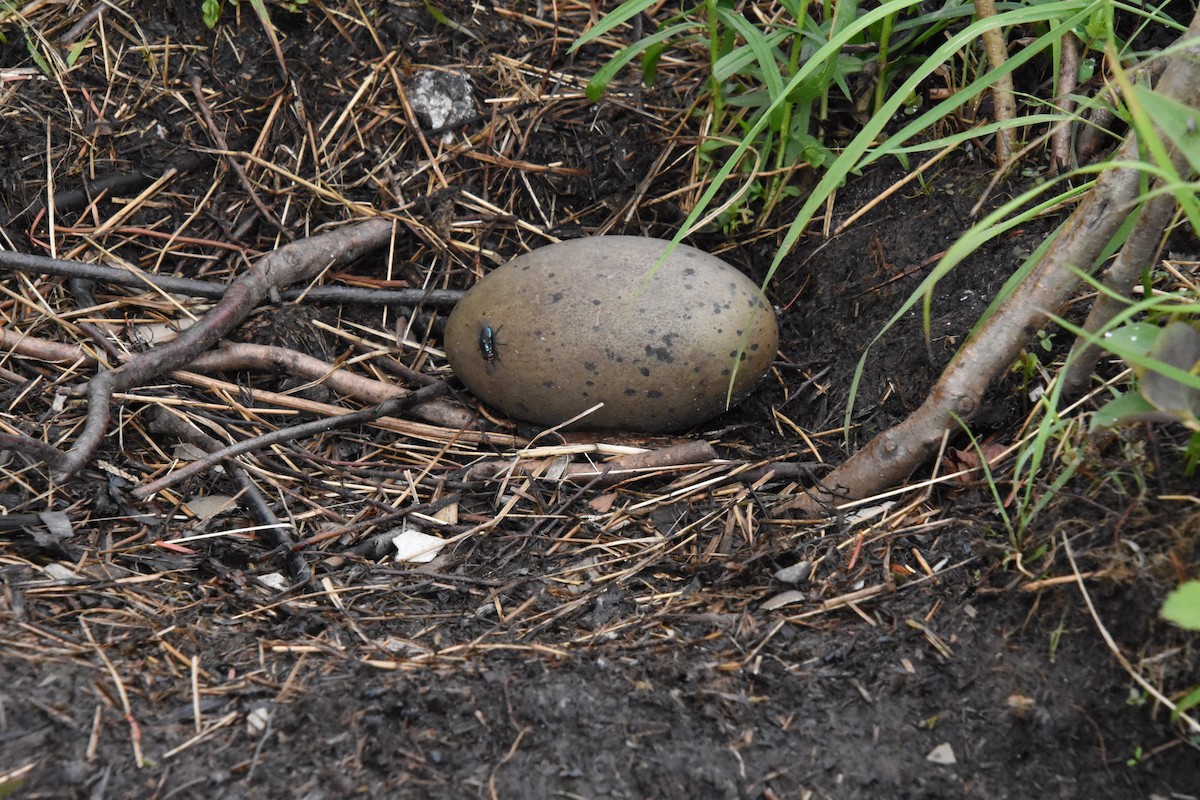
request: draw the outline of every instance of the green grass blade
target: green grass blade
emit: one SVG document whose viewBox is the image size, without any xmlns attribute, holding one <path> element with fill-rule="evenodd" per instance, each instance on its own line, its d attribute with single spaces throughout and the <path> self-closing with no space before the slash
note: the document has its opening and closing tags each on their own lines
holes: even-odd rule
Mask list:
<svg viewBox="0 0 1200 800">
<path fill-rule="evenodd" d="M 655 4 L 658 0 L 628 0 L 606 14 L 598 20 L 596 24 L 577 39 L 566 52 L 573 53 L 583 46 L 599 37 L 604 35 L 625 22 L 642 13 Z"/>
<path fill-rule="evenodd" d="M 596 102 L 601 98 L 611 82 L 624 67 L 652 47 L 664 44 L 670 39 L 694 29 L 694 23 L 686 22 L 664 28 L 649 36 L 643 38 L 618 52 L 592 76 L 586 89 L 586 95 L 591 102 Z"/>
</svg>

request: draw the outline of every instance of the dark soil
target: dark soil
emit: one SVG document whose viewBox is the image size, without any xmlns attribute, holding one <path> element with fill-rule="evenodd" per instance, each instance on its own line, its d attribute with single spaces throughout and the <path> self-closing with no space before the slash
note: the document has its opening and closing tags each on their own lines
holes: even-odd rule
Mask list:
<svg viewBox="0 0 1200 800">
<path fill-rule="evenodd" d="M 1 502 L 7 515 L 62 511 L 72 522 L 70 538 L 9 516 L 0 539 L 0 771 L 25 776 L 15 798 L 561 797 L 565 798 L 1200 797 L 1200 744 L 1121 669 L 1098 625 L 1149 683 L 1176 700 L 1200 682 L 1200 640 L 1157 619 L 1163 594 L 1200 564 L 1200 509 L 1179 453 L 1187 437 L 1171 427 L 1100 437 L 1063 435 L 1085 463 L 1028 527 L 1010 534 L 986 485 L 946 482 L 868 517 L 815 524 L 771 517 L 771 504 L 797 490 L 788 480 L 749 481 L 728 473 L 734 465 L 778 460 L 834 462 L 915 407 L 995 292 L 1059 220 L 1046 218 L 989 243 L 936 287 L 928 346 L 917 308 L 872 347 L 875 336 L 963 229 L 991 177 L 989 164 L 959 155 L 837 236 L 805 240 L 769 286 L 783 326 L 779 368 L 752 399 L 692 436 L 717 443 L 725 482 L 685 492 L 688 472 L 602 489 L 532 481 L 508 486 L 462 479 L 471 462 L 509 450 L 355 430 L 263 456 L 254 473 L 281 517 L 294 521 L 314 582 L 285 592 L 267 582 L 284 561 L 253 533 L 161 542 L 253 525 L 244 508 L 206 522 L 180 508 L 197 495 L 233 491 L 227 475 L 187 484 L 148 502 L 131 499 L 132 483 L 169 471 L 173 441 L 153 436 L 140 420 L 147 406 L 179 399 L 213 430 L 254 436 L 271 411 L 245 412 L 253 389 L 287 390 L 286 376 L 241 373 L 240 395 L 164 381 L 133 394 L 93 466 L 63 485 L 16 455 L 4 463 Z M 92 230 L 141 191 L 121 187 L 89 208 L 58 205 L 56 253 L 89 262 L 108 252 L 150 271 L 225 281 L 242 266 L 212 242 L 236 243 L 253 256 L 327 222 L 355 218 L 347 202 L 399 211 L 395 262 L 369 258 L 347 270 L 356 280 L 463 289 L 494 264 L 546 239 L 598 232 L 670 236 L 683 217 L 690 128 L 675 117 L 702 89 L 702 76 L 665 69 L 652 93 L 627 83 L 596 106 L 580 90 L 612 48 L 565 54 L 588 10 L 447 8 L 455 27 L 440 25 L 415 3 L 310 3 L 294 16 L 273 5 L 289 81 L 247 2 L 208 32 L 192 1 L 130 4 L 86 28 L 95 39 L 60 82 L 29 73 L 0 85 L 0 222 L 4 248 L 49 255 L 45 167 L 48 129 L 57 192 L 111 175 L 151 174 L 215 147 L 189 87 L 198 76 L 229 145 L 329 189 L 321 194 L 241 158 L 285 235 L 263 217 L 223 158 L 205 155 L 110 232 Z M 414 319 L 408 338 L 438 347 L 438 311 L 346 306 L 301 313 L 270 308 L 245 331 L 334 362 L 349 346 L 326 329 L 390 331 Z M 338 529 L 392 509 L 453 499 L 461 527 L 499 520 L 418 569 L 375 555 L 369 540 L 397 523 Z M 84 409 L 75 398 L 56 408 L 54 389 L 87 376 L 16 355 L 6 360 L 4 425 L 56 441 L 73 438 Z M 427 66 L 459 68 L 471 77 L 480 114 L 452 132 L 461 151 L 449 154 L 427 123 L 422 144 L 384 62 L 404 80 Z M 82 304 L 61 279 L 5 273 L 4 328 L 75 343 L 43 308 L 70 316 Z M 778 236 L 758 229 L 699 235 L 694 241 L 761 279 Z M 1019 373 L 995 389 L 975 433 L 1010 443 L 1032 409 Z M 152 295 L 98 286 L 99 323 L 177 315 Z M 839 192 L 835 224 L 904 175 L 885 164 Z M 33 66 L 22 26 L 6 23 L 0 73 Z M 840 429 L 857 360 L 870 345 L 848 444 Z M 29 22 L 54 44 L 81 16 L 57 12 Z M 779 581 L 775 571 L 809 561 L 813 571 L 799 586 Z M 432 371 L 434 360 L 397 347 L 406 366 Z M 168 253 L 151 230 L 193 237 Z M 335 134 L 333 123 L 365 84 L 353 115 Z M 1092 616 L 1071 570 L 1073 554 L 1096 612 Z"/>
</svg>

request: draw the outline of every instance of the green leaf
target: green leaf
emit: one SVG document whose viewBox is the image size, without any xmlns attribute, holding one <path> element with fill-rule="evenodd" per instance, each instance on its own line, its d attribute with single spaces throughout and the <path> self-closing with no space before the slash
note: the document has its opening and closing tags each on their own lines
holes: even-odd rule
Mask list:
<svg viewBox="0 0 1200 800">
<path fill-rule="evenodd" d="M 596 24 L 577 39 L 569 48 L 568 53 L 573 53 L 584 45 L 612 30 L 621 24 L 643 12 L 653 5 L 658 0 L 629 0 L 610 12 L 606 13 Z"/>
<path fill-rule="evenodd" d="M 16 780 L 11 780 L 0 781 L 0 800 L 8 797 L 20 789 L 25 782 L 24 778 Z"/>
<path fill-rule="evenodd" d="M 221 0 L 203 0 L 202 7 L 203 22 L 209 29 L 213 29 L 218 22 L 222 9 L 222 4 Z"/>
<path fill-rule="evenodd" d="M 1091 48 L 1099 42 L 1101 46 L 1109 29 L 1108 18 L 1111 12 L 1101 9 L 1093 13 L 1081 28 L 1081 38 L 1086 46 Z"/>
<path fill-rule="evenodd" d="M 68 67 L 73 67 L 85 49 L 91 42 L 91 37 L 89 36 L 73 45 L 68 52 L 66 59 L 66 63 Z"/>
<path fill-rule="evenodd" d="M 1198 686 L 1187 695 L 1177 702 L 1175 707 L 1170 716 L 1171 721 L 1175 722 L 1181 714 L 1196 706 L 1200 705 L 1200 686 Z"/>
<path fill-rule="evenodd" d="M 1200 580 L 1192 580 L 1184 583 L 1168 595 L 1163 605 L 1161 612 L 1162 617 L 1181 627 L 1193 630 L 1200 630 Z"/>
<path fill-rule="evenodd" d="M 1139 393 L 1129 392 L 1109 401 L 1092 415 L 1090 426 L 1092 431 L 1144 421 L 1168 421 L 1172 418 L 1162 413 Z"/>
<path fill-rule="evenodd" d="M 36 65 L 45 75 L 50 76 L 53 74 L 49 64 L 37 49 L 34 39 L 30 37 L 26 37 L 26 43 L 27 49 L 31 57 Z"/>
<path fill-rule="evenodd" d="M 1099 344 L 1123 357 L 1125 352 L 1133 356 L 1145 357 L 1151 350 L 1162 331 L 1156 324 L 1145 322 L 1139 322 L 1126 325 L 1112 331 L 1104 336 Z"/>
<path fill-rule="evenodd" d="M 776 52 L 773 46 L 773 38 L 765 36 L 742 15 L 719 7 L 717 13 L 718 19 L 730 28 L 741 35 L 759 65 L 762 79 L 766 83 L 771 101 L 783 94 L 784 77 L 780 74 L 775 56 Z"/>
<path fill-rule="evenodd" d="M 756 59 L 756 50 L 749 47 L 741 47 L 733 50 L 718 59 L 712 66 L 712 72 L 714 79 L 721 83 L 728 81 L 731 77 L 744 73 Z M 795 32 L 787 29 L 782 29 L 772 33 L 762 41 L 769 48 L 776 48 Z"/>
<path fill-rule="evenodd" d="M 651 48 L 661 45 L 678 34 L 694 29 L 695 25 L 689 21 L 665 28 L 621 50 L 592 76 L 586 89 L 586 95 L 590 102 L 597 102 L 602 96 L 615 76 L 630 62 Z"/>
<path fill-rule="evenodd" d="M 833 153 L 824 144 L 821 140 L 807 133 L 794 132 L 788 139 L 786 145 L 786 162 L 792 164 L 807 163 L 817 168 L 821 168 L 834 159 Z"/>
<path fill-rule="evenodd" d="M 1177 380 L 1157 370 L 1151 370 L 1142 377 L 1141 390 L 1146 399 L 1157 408 L 1177 419 L 1192 430 L 1200 431 L 1200 389 Z M 1196 376 L 1200 364 L 1200 332 L 1185 322 L 1176 321 L 1163 328 L 1148 355 L 1152 358 Z"/>
<path fill-rule="evenodd" d="M 1138 101 L 1153 121 L 1157 130 L 1175 145 L 1186 158 L 1193 172 L 1200 171 L 1200 111 L 1190 107 L 1141 85 L 1135 84 L 1132 89 Z"/>
<path fill-rule="evenodd" d="M 450 27 L 452 22 L 447 15 L 427 0 L 424 4 L 425 11 L 439 24 Z"/>
<path fill-rule="evenodd" d="M 661 59 L 662 54 L 670 48 L 670 43 L 658 43 L 646 49 L 641 61 L 641 65 L 643 74 L 643 83 L 648 87 L 652 87 L 656 78 L 658 65 Z"/>
</svg>

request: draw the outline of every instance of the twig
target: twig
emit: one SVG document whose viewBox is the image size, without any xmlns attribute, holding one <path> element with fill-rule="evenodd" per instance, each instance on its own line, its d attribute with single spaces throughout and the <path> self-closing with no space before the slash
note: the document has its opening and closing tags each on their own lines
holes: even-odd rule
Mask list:
<svg viewBox="0 0 1200 800">
<path fill-rule="evenodd" d="M 1076 104 L 1071 94 L 1076 90 L 1078 79 L 1079 39 L 1072 33 L 1068 32 L 1062 38 L 1061 53 L 1055 103 L 1064 114 L 1069 116 L 1073 114 Z M 1051 157 L 1051 171 L 1056 174 L 1064 172 L 1071 168 L 1073 155 L 1071 146 L 1072 134 L 1071 126 L 1067 124 L 1060 124 L 1055 126 L 1052 136 Z"/>
<path fill-rule="evenodd" d="M 1176 208 L 1175 196 L 1164 192 L 1148 199 L 1137 213 L 1137 218 L 1117 256 L 1105 272 L 1102 284 L 1114 294 L 1100 292 L 1093 304 L 1083 327 L 1084 332 L 1095 334 L 1121 311 L 1125 304 L 1112 295 L 1126 296 L 1147 267 L 1156 262 L 1159 244 L 1163 241 L 1166 228 Z M 1064 380 L 1064 391 L 1069 397 L 1085 389 L 1091 374 L 1102 352 L 1101 348 L 1080 337 L 1073 346 Z M 1155 186 L 1161 188 L 1161 182 L 1156 182 Z"/>
<path fill-rule="evenodd" d="M 439 382 L 425 387 L 403 397 L 392 398 L 368 409 L 279 429 L 266 434 L 229 445 L 183 467 L 159 479 L 134 487 L 132 494 L 139 499 L 143 499 L 188 477 L 203 471 L 216 464 L 242 454 L 288 440 L 304 437 L 365 423 L 381 417 L 398 413 L 420 403 L 425 402 L 448 391 L 447 384 Z"/>
<path fill-rule="evenodd" d="M 1116 138 L 1116 134 L 1109 129 L 1118 119 L 1112 108 L 1120 101 L 1121 91 L 1119 85 L 1111 85 L 1106 91 L 1098 95 L 1088 116 L 1087 123 L 1080 128 L 1076 141 L 1075 156 L 1080 163 L 1091 163 L 1107 138 Z M 1125 70 L 1131 82 L 1136 83 L 1145 80 L 1148 84 L 1156 81 L 1170 60 L 1154 55 L 1145 61 Z M 1088 83 L 1097 82 L 1108 77 L 1103 74 L 1093 77 Z"/>
<path fill-rule="evenodd" d="M 824 600 L 818 608 L 779 618 L 771 627 L 761 640 L 755 644 L 740 662 L 745 665 L 751 664 L 758 654 L 787 623 L 803 621 L 884 593 L 899 593 L 924 584 L 944 575 L 951 571 L 967 565 L 977 560 L 973 557 L 945 567 L 932 575 L 923 575 L 898 585 L 880 584 L 867 587 Z"/>
<path fill-rule="evenodd" d="M 561 478 L 577 483 L 586 482 L 590 485 L 604 487 L 626 480 L 652 475 L 664 469 L 705 463 L 717 458 L 717 453 L 706 440 L 693 440 L 666 447 L 618 457 L 601 465 L 581 464 L 570 464 L 562 471 Z M 545 470 L 545 461 L 538 459 L 531 462 L 492 461 L 479 463 L 469 469 L 463 479 L 467 481 L 484 480 L 492 478 L 500 472 L 511 469 L 519 474 L 536 476 Z"/>
<path fill-rule="evenodd" d="M 247 510 L 252 519 L 262 528 L 262 533 L 272 547 L 280 551 L 284 555 L 285 566 L 294 586 L 306 584 L 312 580 L 311 570 L 301 554 L 295 550 L 295 542 L 290 533 L 292 526 L 281 521 L 270 508 L 258 486 L 244 469 L 235 462 L 227 463 L 226 468 L 240 487 L 239 501 Z M 210 453 L 219 452 L 223 446 L 221 442 L 209 436 L 168 409 L 160 408 L 150 422 L 150 430 L 175 436 Z M 195 716 L 199 725 L 199 715 Z"/>
<path fill-rule="evenodd" d="M 32 273 L 84 278 L 111 284 L 136 287 L 149 285 L 170 293 L 220 300 L 229 289 L 229 284 L 152 274 L 98 264 L 72 261 L 31 254 L 0 250 L 0 269 Z M 439 308 L 453 307 L 465 293 L 461 290 L 389 289 L 365 287 L 316 286 L 305 289 L 289 289 L 278 291 L 280 300 L 293 301 L 301 297 L 316 302 L 368 305 L 395 305 L 414 306 L 421 305 Z M 58 231 L 69 230 L 59 226 Z"/>
<path fill-rule="evenodd" d="M 842 233 L 860 218 L 904 186 L 917 178 L 960 145 L 956 143 L 946 147 L 920 165 L 903 178 L 872 199 L 852 214 L 835 229 L 830 236 L 836 236 Z"/>
<path fill-rule="evenodd" d="M 357 398 L 366 402 L 379 403 L 395 397 L 406 396 L 406 391 L 397 386 L 362 376 L 345 369 L 335 367 L 329 363 L 287 348 L 245 343 L 236 343 L 202 354 L 188 365 L 188 369 L 200 372 L 228 372 L 242 370 L 278 370 L 290 375 L 320 382 L 336 393 Z M 470 428 L 477 418 L 471 412 L 445 401 L 421 404 L 422 417 L 452 428 Z M 437 383 L 437 379 L 430 379 L 428 386 Z"/>
<path fill-rule="evenodd" d="M 59 37 L 59 44 L 65 47 L 73 45 L 76 41 L 93 22 L 97 21 L 108 8 L 106 0 L 99 0 L 89 11 L 80 18 L 78 22 Z"/>
<path fill-rule="evenodd" d="M 283 348 L 249 344 L 232 344 L 218 350 L 203 353 L 180 370 L 173 370 L 168 373 L 174 379 L 212 391 L 237 391 L 224 382 L 199 376 L 196 372 L 279 369 L 320 382 L 336 392 L 371 404 L 404 394 L 404 390 L 392 384 L 367 378 L 317 359 Z M 47 341 L 24 335 L 20 332 L 0 328 L 0 347 L 11 353 L 48 363 L 96 364 L 98 358 L 79 345 Z M 477 417 L 456 404 L 441 399 L 417 406 L 414 413 L 426 421 L 440 426 L 461 430 L 477 428 Z M 315 414 L 340 414 L 336 406 L 254 389 L 249 395 L 260 401 Z M 23 449 L 48 462 L 62 456 L 61 452 L 48 445 L 40 451 L 28 437 L 15 436 L 8 440 L 0 438 L 0 449 Z M 421 374 L 423 385 L 435 383 L 437 378 Z M 25 379 L 15 375 L 14 383 Z M 413 431 L 400 431 L 411 435 Z"/>
<path fill-rule="evenodd" d="M 139 191 L 156 182 L 164 181 L 177 174 L 191 171 L 212 160 L 208 154 L 190 152 L 182 154 L 175 163 L 167 165 L 160 175 L 156 170 L 144 169 L 130 173 L 112 174 L 89 180 L 83 179 L 81 188 L 61 190 L 52 194 L 52 202 L 56 214 L 81 209 L 101 195 L 106 193 L 111 196 L 133 191 Z M 46 209 L 46 201 L 39 196 L 25 212 L 15 216 L 13 221 L 23 218 L 35 219 Z"/>
<path fill-rule="evenodd" d="M 131 739 L 136 765 L 140 769 L 146 766 L 141 746 L 141 730 L 132 712 L 132 707 L 124 683 L 112 662 L 105 653 L 94 637 L 85 620 L 80 618 L 80 623 L 88 640 L 91 644 L 112 678 L 117 690 L 122 706 L 123 715 L 130 728 Z"/>
<path fill-rule="evenodd" d="M 53 464 L 57 462 L 64 455 L 61 451 L 51 445 L 28 436 L 14 434 L 0 433 L 0 452 L 9 451 L 22 453 L 37 460 Z"/>
<path fill-rule="evenodd" d="M 306 413 L 340 417 L 346 412 L 344 407 L 306 399 L 298 396 L 258 389 L 248 389 L 244 386 L 184 370 L 174 370 L 168 373 L 173 379 L 214 392 L 225 392 L 230 396 L 238 396 L 245 391 L 257 402 Z M 429 424 L 421 423 L 389 417 L 384 417 L 372 422 L 373 427 L 432 442 L 462 441 L 487 444 L 497 447 L 508 447 L 519 446 L 523 441 L 509 434 L 465 429 L 446 430 L 437 423 Z M 424 411 L 431 404 L 426 403 L 413 413 L 426 417 Z M 435 399 L 434 408 L 439 403 Z"/>
<path fill-rule="evenodd" d="M 998 76 L 992 88 L 993 102 L 993 118 L 998 123 L 1003 123 L 1016 118 L 1016 105 L 1011 72 L 1005 72 Z M 999 28 L 988 28 L 982 35 L 990 69 L 994 70 L 1003 66 L 1007 59 L 1007 50 L 1003 31 Z M 1016 130 L 1009 126 L 1002 125 L 997 129 L 995 162 L 999 165 L 1007 162 L 1010 154 L 1016 149 Z M 974 0 L 977 17 L 981 20 L 996 16 L 994 0 Z"/>
<path fill-rule="evenodd" d="M 1028 331 L 1038 329 L 1075 291 L 1080 281 L 1076 269 L 1091 267 L 1137 202 L 1142 173 L 1135 168 L 1115 167 L 1103 172 L 1054 240 L 1034 270 L 965 343 L 931 389 L 924 403 L 900 424 L 881 433 L 860 449 L 810 492 L 780 506 L 776 511 L 796 511 L 803 515 L 825 512 L 834 504 L 866 497 L 906 479 L 935 449 L 945 433 L 954 430 L 977 414 L 986 389 L 994 377 L 1008 368 L 1025 343 Z M 1200 104 L 1200 13 L 1196 14 L 1183 38 L 1184 43 L 1163 74 L 1156 91 L 1193 108 Z M 1116 157 L 1117 163 L 1137 161 L 1139 138 L 1131 133 Z M 1173 150 L 1171 156 L 1178 170 L 1184 169 L 1185 156 Z"/>
<path fill-rule="evenodd" d="M 1200 723 L 1186 713 L 1179 710 L 1175 704 L 1147 681 L 1135 670 L 1121 651 L 1100 619 L 1084 583 L 1073 554 L 1068 536 L 1063 531 L 1062 538 L 1064 550 L 1078 586 L 1090 614 L 1099 632 L 1117 661 L 1133 680 L 1160 703 L 1169 708 L 1178 719 L 1184 722 L 1193 733 L 1200 734 Z"/>
</svg>

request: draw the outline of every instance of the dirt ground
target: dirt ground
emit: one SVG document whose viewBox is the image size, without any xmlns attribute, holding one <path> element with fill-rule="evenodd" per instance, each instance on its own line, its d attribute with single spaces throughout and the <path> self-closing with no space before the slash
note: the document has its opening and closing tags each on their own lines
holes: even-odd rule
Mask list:
<svg viewBox="0 0 1200 800">
<path fill-rule="evenodd" d="M 942 482 L 864 506 L 864 514 L 821 521 L 775 518 L 770 508 L 914 407 L 997 289 L 1058 220 L 1050 217 L 991 242 L 936 288 L 929 346 L 913 313 L 871 348 L 848 437 L 840 430 L 856 362 L 958 232 L 992 176 L 979 151 L 959 153 L 836 236 L 807 238 L 768 287 L 783 329 L 779 363 L 753 398 L 686 437 L 573 434 L 572 443 L 655 447 L 707 439 L 721 459 L 603 488 L 542 479 L 482 480 L 468 470 L 479 461 L 509 461 L 534 432 L 499 421 L 498 438 L 463 439 L 446 430 L 351 428 L 245 459 L 275 512 L 294 526 L 293 547 L 313 575 L 309 584 L 287 587 L 287 556 L 259 533 L 244 504 L 210 517 L 196 510 L 205 496 L 237 493 L 230 473 L 210 473 L 141 501 L 130 493 L 136 483 L 171 472 L 177 439 L 152 430 L 149 410 L 167 406 L 239 439 L 297 421 L 280 398 L 308 390 L 289 376 L 241 369 L 224 388 L 174 374 L 119 398 L 121 411 L 91 466 L 65 483 L 23 456 L 7 456 L 0 485 L 0 774 L 15 779 L 17 798 L 865 798 L 1200 798 L 1200 743 L 1121 668 L 1102 631 L 1152 687 L 1175 699 L 1200 683 L 1199 639 L 1157 619 L 1163 593 L 1200 564 L 1200 502 L 1183 466 L 1184 431 L 1168 427 L 1062 438 L 1084 464 L 1028 527 L 1011 534 L 984 483 Z M 702 89 L 702 77 L 669 62 L 652 92 L 630 78 L 596 105 L 581 90 L 613 45 L 567 54 L 588 8 L 445 6 L 446 24 L 415 3 L 309 3 L 294 15 L 271 5 L 288 77 L 247 3 L 211 32 L 200 23 L 200 2 L 121 3 L 97 19 L 70 2 L 0 26 L 0 236 L 5 249 L 91 262 L 122 259 L 149 272 L 225 282 L 251 257 L 371 207 L 395 212 L 395 250 L 322 275 L 323 285 L 463 289 L 496 263 L 555 237 L 602 232 L 670 236 L 683 217 L 696 131 L 685 110 Z M 350 334 L 384 348 L 403 384 L 447 372 L 421 345 L 437 348 L 441 309 L 310 302 L 266 307 L 235 338 L 288 346 L 339 364 L 355 354 Z M 63 277 L 5 271 L 4 329 L 77 346 L 92 323 L 125 348 L 143 320 L 179 314 L 156 294 L 99 283 L 91 309 Z M 4 362 L 4 425 L 57 443 L 77 435 L 84 403 L 55 393 L 93 373 L 15 351 Z M 478 113 L 443 135 L 410 109 L 413 76 L 433 66 L 469 75 Z M 374 545 L 408 513 L 443 513 L 441 532 L 462 537 L 429 565 L 400 564 Z M 781 232 L 766 222 L 692 240 L 761 280 Z M 1011 443 L 1032 409 L 1022 374 L 996 387 L 974 433 Z M 905 174 L 892 164 L 857 178 L 837 195 L 835 225 Z M 45 216 L 48 162 L 56 193 L 89 186 L 92 196 Z M 64 60 L 76 41 L 87 45 L 45 79 L 26 43 Z M 49 510 L 69 519 L 70 535 L 24 516 Z M 1200 249 L 1185 239 L 1169 255 L 1194 271 Z M 1067 342 L 1031 348 L 1047 365 Z M 760 470 L 778 462 L 808 465 L 795 472 Z M 98 179 L 134 175 L 103 194 Z"/>
</svg>

